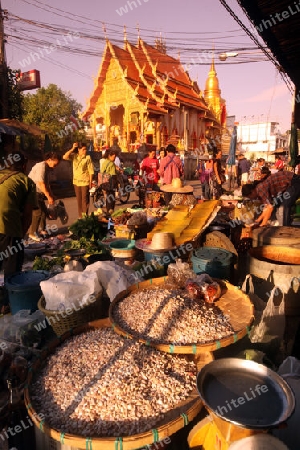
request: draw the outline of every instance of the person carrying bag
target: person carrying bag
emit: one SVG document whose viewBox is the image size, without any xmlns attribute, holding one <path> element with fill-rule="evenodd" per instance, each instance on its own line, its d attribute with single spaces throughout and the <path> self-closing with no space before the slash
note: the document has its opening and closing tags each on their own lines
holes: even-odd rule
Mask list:
<svg viewBox="0 0 300 450">
<path fill-rule="evenodd" d="M 101 166 L 100 172 L 98 175 L 98 184 L 102 186 L 103 189 L 106 193 L 106 206 L 107 212 L 111 214 L 114 210 L 115 206 L 115 190 L 117 186 L 117 168 L 114 161 L 117 155 L 116 150 L 110 150 L 107 157 Z"/>
</svg>

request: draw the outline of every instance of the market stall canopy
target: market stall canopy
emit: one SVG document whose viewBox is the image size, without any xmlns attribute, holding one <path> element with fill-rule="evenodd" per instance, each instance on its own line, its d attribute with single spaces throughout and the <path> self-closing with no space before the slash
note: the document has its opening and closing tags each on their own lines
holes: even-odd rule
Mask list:
<svg viewBox="0 0 300 450">
<path fill-rule="evenodd" d="M 46 134 L 46 131 L 42 129 L 35 125 L 33 125 L 27 124 L 15 119 L 0 119 L 0 132 L 4 133 L 5 134 L 17 135 L 26 134 L 31 134 L 35 136 L 40 136 Z"/>
<path fill-rule="evenodd" d="M 8 126 L 2 123 L 0 123 L 0 133 L 6 134 L 14 136 L 19 135 L 23 134 L 22 133 L 21 131 L 13 127 Z"/>
<path fill-rule="evenodd" d="M 299 32 L 300 22 L 300 14 L 293 2 L 289 0 L 237 0 L 251 21 L 260 35 L 274 55 L 284 71 L 288 74 L 290 78 L 296 86 L 300 84 L 300 36 Z"/>
<path fill-rule="evenodd" d="M 272 151 L 271 155 L 287 155 L 289 150 L 287 149 L 289 148 L 285 148 L 282 147 L 278 148 L 273 152 Z"/>
</svg>

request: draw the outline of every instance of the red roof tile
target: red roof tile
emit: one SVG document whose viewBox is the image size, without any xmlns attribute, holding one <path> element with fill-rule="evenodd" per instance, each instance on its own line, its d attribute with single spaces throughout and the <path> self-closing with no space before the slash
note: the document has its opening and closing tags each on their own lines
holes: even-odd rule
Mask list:
<svg viewBox="0 0 300 450">
<path fill-rule="evenodd" d="M 174 108 L 178 107 L 180 103 L 194 108 L 200 110 L 208 111 L 208 108 L 204 101 L 195 90 L 192 82 L 179 61 L 161 52 L 140 40 L 138 48 L 127 42 L 125 50 L 108 42 L 105 49 L 98 75 L 98 82 L 90 98 L 88 107 L 84 114 L 85 117 L 93 112 L 96 103 L 102 91 L 106 76 L 106 73 L 112 57 L 116 58 L 130 86 L 135 90 L 138 85 L 137 95 L 143 103 L 148 99 L 148 107 L 154 112 L 165 113 L 167 108 Z M 165 75 L 170 74 L 166 84 L 162 83 L 160 78 Z M 142 79 L 140 76 L 140 70 L 142 73 Z M 175 100 L 173 97 L 176 92 Z M 156 84 L 152 90 L 154 83 Z"/>
</svg>

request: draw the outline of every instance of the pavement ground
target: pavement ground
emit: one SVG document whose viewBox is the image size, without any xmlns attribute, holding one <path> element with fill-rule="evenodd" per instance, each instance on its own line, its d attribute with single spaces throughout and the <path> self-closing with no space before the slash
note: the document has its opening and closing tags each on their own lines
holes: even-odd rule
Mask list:
<svg viewBox="0 0 300 450">
<path fill-rule="evenodd" d="M 76 196 L 64 198 L 57 198 L 57 200 L 63 200 L 66 210 L 68 214 L 68 222 L 64 225 L 62 225 L 59 219 L 55 220 L 47 220 L 48 228 L 54 230 L 55 228 L 59 232 L 66 232 L 67 228 L 75 222 L 78 218 Z M 138 198 L 134 191 L 132 192 L 128 203 L 122 205 L 118 200 L 116 203 L 115 210 L 122 208 L 132 208 L 133 206 L 138 204 Z M 194 189 L 194 195 L 199 198 L 202 192 L 201 184 L 199 180 L 192 180 L 184 183 L 187 185 L 192 185 Z M 90 203 L 89 214 L 97 209 L 93 206 L 91 198 Z"/>
</svg>

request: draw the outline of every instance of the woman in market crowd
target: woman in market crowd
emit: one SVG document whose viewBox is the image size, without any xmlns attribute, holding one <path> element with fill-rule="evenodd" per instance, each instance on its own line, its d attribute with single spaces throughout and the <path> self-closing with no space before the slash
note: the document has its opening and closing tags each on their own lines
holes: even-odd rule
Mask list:
<svg viewBox="0 0 300 450">
<path fill-rule="evenodd" d="M 272 168 L 278 171 L 284 169 L 284 162 L 281 157 L 280 155 L 275 155 L 275 162 L 273 167 Z"/>
<path fill-rule="evenodd" d="M 162 160 L 167 154 L 165 147 L 161 147 L 159 151 L 158 159 L 159 163 L 159 166 Z"/>
<path fill-rule="evenodd" d="M 159 173 L 158 175 L 159 166 L 159 162 L 157 158 L 156 157 L 156 151 L 154 150 L 150 150 L 148 154 L 142 161 L 140 165 L 140 169 L 145 177 L 146 184 L 146 188 L 156 191 L 159 191 L 158 183 L 159 179 Z"/>
<path fill-rule="evenodd" d="M 211 174 L 213 169 L 213 162 L 212 158 L 211 158 L 207 160 L 199 158 L 198 172 L 199 178 L 201 185 L 202 191 L 202 195 L 206 200 L 210 200 L 211 198 L 210 185 Z"/>
<path fill-rule="evenodd" d="M 23 240 L 32 221 L 33 213 L 34 208 L 38 208 L 36 193 L 36 186 L 32 179 L 23 173 L 25 160 L 24 156 L 20 153 L 10 153 L 14 157 L 6 160 L 11 164 L 7 164 L 5 168 L 1 170 L 0 175 L 0 251 L 2 256 L 1 263 L 1 268 L 4 272 L 4 276 L 5 280 L 14 273 L 22 270 L 22 266 L 24 255 L 24 247 Z"/>
<path fill-rule="evenodd" d="M 262 169 L 265 165 L 265 159 L 263 158 L 258 158 L 255 164 L 253 164 L 250 171 L 249 180 L 253 181 L 260 180 L 261 178 L 261 171 Z"/>
<path fill-rule="evenodd" d="M 213 199 L 218 200 L 222 194 L 223 193 L 222 184 L 225 180 L 224 181 L 224 176 L 222 170 L 221 158 L 222 156 L 221 150 L 215 149 L 214 148 L 213 157 L 213 170 L 211 175 L 212 181 L 212 193 Z"/>
<path fill-rule="evenodd" d="M 88 214 L 89 209 L 90 197 L 89 190 L 92 186 L 93 177 L 94 173 L 94 167 L 91 158 L 87 153 L 87 148 L 85 144 L 83 144 L 79 147 L 77 142 L 75 142 L 70 150 L 69 150 L 63 155 L 63 159 L 72 161 L 73 171 L 73 183 L 76 197 L 77 201 L 78 215 L 79 219 L 82 218 L 83 214 Z"/>
<path fill-rule="evenodd" d="M 107 158 L 102 162 L 100 170 L 100 178 L 103 178 L 103 175 L 107 175 L 109 180 L 104 183 L 101 183 L 103 188 L 106 193 L 106 208 L 108 213 L 110 214 L 114 211 L 116 198 L 115 195 L 115 191 L 117 187 L 117 174 L 119 169 L 115 163 L 115 159 L 117 155 L 117 150 L 109 150 L 107 154 Z"/>
<path fill-rule="evenodd" d="M 300 176 L 288 171 L 278 171 L 278 172 L 271 174 L 265 179 L 250 184 L 245 184 L 242 188 L 242 196 L 251 199 L 259 199 L 264 206 L 260 215 L 255 222 L 261 226 L 266 226 L 270 218 L 275 207 L 283 206 L 283 216 L 278 218 L 279 226 L 290 226 L 292 222 L 291 209 L 295 202 L 300 196 Z"/>
<path fill-rule="evenodd" d="M 161 147 L 159 151 L 158 161 L 159 163 L 159 167 L 158 172 L 160 177 L 160 181 L 161 185 L 163 183 L 163 179 L 160 173 L 160 169 L 161 163 L 164 157 L 166 157 L 167 153 L 165 147 Z"/>
<path fill-rule="evenodd" d="M 46 229 L 47 208 L 45 202 L 45 198 L 50 206 L 54 204 L 54 198 L 51 190 L 49 177 L 50 171 L 58 165 L 60 161 L 60 155 L 54 152 L 47 152 L 44 157 L 44 161 L 38 163 L 33 166 L 28 175 L 36 185 L 38 208 L 33 210 L 31 226 L 29 232 L 29 238 L 36 241 L 40 241 L 44 237 L 50 233 Z"/>
</svg>

